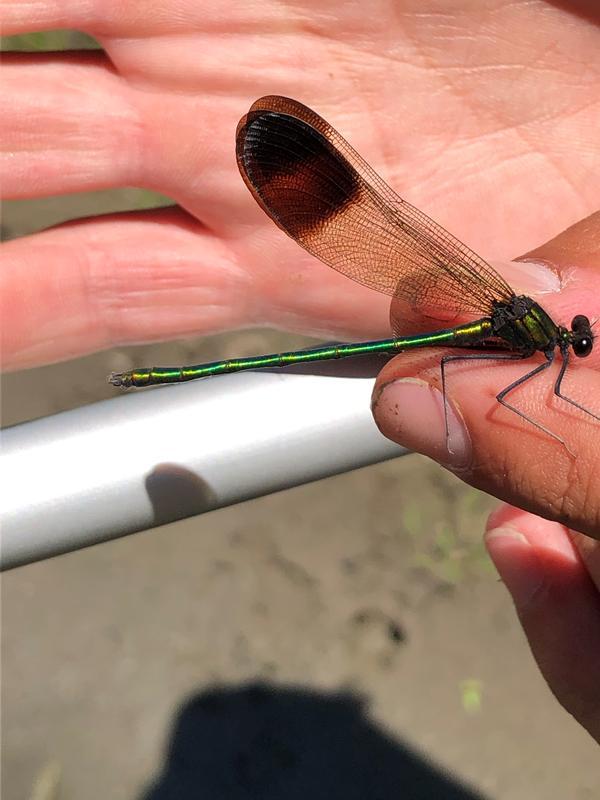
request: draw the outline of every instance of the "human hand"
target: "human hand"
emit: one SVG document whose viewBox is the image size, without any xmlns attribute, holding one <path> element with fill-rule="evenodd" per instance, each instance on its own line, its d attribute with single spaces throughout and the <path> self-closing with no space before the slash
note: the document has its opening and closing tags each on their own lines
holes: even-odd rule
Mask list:
<svg viewBox="0 0 600 800">
<path fill-rule="evenodd" d="M 5 244 L 1 297 L 3 367 L 16 369 L 68 358 L 115 345 L 211 332 L 241 325 L 268 324 L 306 333 L 359 337 L 386 335 L 388 298 L 379 297 L 315 262 L 274 227 L 249 196 L 236 170 L 233 139 L 237 121 L 256 97 L 266 93 L 288 94 L 308 103 L 332 122 L 396 189 L 489 259 L 521 251 L 592 210 L 596 201 L 595 160 L 600 82 L 592 71 L 600 35 L 592 17 L 565 3 L 488 0 L 468 4 L 418 2 L 416 12 L 390 4 L 366 15 L 363 3 L 228 3 L 225 16 L 222 3 L 162 0 L 158 7 L 142 3 L 9 3 L 3 5 L 3 34 L 64 27 L 86 30 L 100 41 L 107 53 L 12 55 L 4 58 L 2 86 L 4 156 L 2 182 L 5 197 L 30 197 L 133 185 L 164 192 L 187 209 L 125 214 L 86 219 Z"/>
<path fill-rule="evenodd" d="M 387 437 L 441 462 L 468 483 L 506 501 L 600 540 L 600 422 L 554 396 L 552 390 L 559 368 L 554 364 L 545 376 L 525 382 L 510 397 L 511 403 L 564 439 L 566 447 L 498 403 L 495 395 L 531 368 L 531 358 L 525 362 L 466 362 L 449 365 L 446 374 L 450 450 L 447 446 L 440 380 L 439 352 L 404 352 L 386 364 L 378 377 L 372 399 L 376 423 Z M 513 270 L 524 268 L 536 275 L 546 270 L 559 282 L 561 291 L 538 294 L 536 298 L 557 322 L 567 323 L 579 312 L 593 319 L 600 316 L 600 211 L 525 256 L 529 263 L 512 265 Z M 584 362 L 572 357 L 562 391 L 596 415 L 600 414 L 600 347 L 596 346 Z"/>
<path fill-rule="evenodd" d="M 448 454 L 439 391 L 439 365 L 423 356 L 406 353 L 388 363 L 379 377 L 374 395 L 374 415 L 385 435 L 444 462 L 468 482 L 535 514 L 505 504 L 489 517 L 486 538 L 487 547 L 503 581 L 508 588 L 542 674 L 561 704 L 600 742 L 600 479 L 600 424 L 551 395 L 552 377 L 544 387 L 534 381 L 524 384 L 511 402 L 563 435 L 575 458 L 555 441 L 497 405 L 495 393 L 523 372 L 523 363 L 506 366 L 458 366 L 447 379 L 448 398 L 456 410 L 453 443 L 465 445 Z M 565 288 L 559 295 L 546 294 L 539 298 L 546 308 L 568 321 L 578 310 L 593 315 L 600 314 L 600 211 L 527 256 L 555 269 Z M 568 373 L 568 393 L 596 412 L 600 412 L 600 355 L 597 351 L 585 364 L 574 364 Z M 408 382 L 393 382 L 409 375 Z"/>
</svg>

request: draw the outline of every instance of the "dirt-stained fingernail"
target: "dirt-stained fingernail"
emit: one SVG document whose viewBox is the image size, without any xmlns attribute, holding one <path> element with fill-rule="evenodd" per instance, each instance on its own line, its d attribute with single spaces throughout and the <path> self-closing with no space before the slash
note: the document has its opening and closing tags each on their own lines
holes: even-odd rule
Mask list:
<svg viewBox="0 0 600 800">
<path fill-rule="evenodd" d="M 469 435 L 461 415 L 447 397 L 446 404 L 448 427 L 448 435 L 446 435 L 446 428 L 443 397 L 440 391 L 423 380 L 412 378 L 404 378 L 389 383 L 378 389 L 373 399 L 373 411 L 377 424 L 384 435 L 406 447 L 429 456 L 452 470 L 463 471 L 468 467 L 471 461 L 471 444 Z"/>
</svg>

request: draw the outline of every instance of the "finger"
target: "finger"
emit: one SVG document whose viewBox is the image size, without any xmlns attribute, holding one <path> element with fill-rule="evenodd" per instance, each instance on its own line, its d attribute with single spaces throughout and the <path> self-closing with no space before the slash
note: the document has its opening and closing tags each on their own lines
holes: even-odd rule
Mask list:
<svg viewBox="0 0 600 800">
<path fill-rule="evenodd" d="M 450 441 L 447 449 L 443 402 L 440 390 L 439 354 L 422 356 L 402 354 L 387 365 L 378 378 L 373 401 L 376 422 L 387 437 L 441 461 L 471 484 L 510 502 L 600 539 L 600 422 L 552 395 L 559 368 L 557 363 L 538 377 L 523 384 L 509 396 L 510 402 L 531 420 L 537 421 L 565 441 L 563 445 L 495 401 L 497 393 L 543 361 L 499 362 L 463 362 L 447 367 L 447 389 Z M 559 295 L 540 295 L 540 299 L 557 320 L 568 321 L 575 313 L 587 313 L 590 317 L 600 313 L 600 285 L 596 265 L 600 214 L 571 229 L 535 255 L 553 265 L 562 280 L 569 283 Z M 595 414 L 600 414 L 600 373 L 598 369 L 599 347 L 586 362 L 573 363 L 563 383 L 563 392 Z M 578 240 L 577 263 L 573 259 L 557 264 L 558 255 L 565 246 L 563 237 Z"/>
<path fill-rule="evenodd" d="M 5 197 L 20 198 L 130 186 L 154 190 L 168 195 L 216 231 L 229 236 L 237 235 L 240 223 L 259 221 L 266 226 L 267 219 L 249 199 L 236 169 L 233 137 L 239 114 L 239 101 L 231 97 L 214 98 L 209 92 L 167 91 L 150 83 L 141 88 L 116 73 L 104 55 L 98 53 L 8 55 L 3 69 L 0 99 L 4 111 L 0 176 Z M 215 136 L 215 131 L 226 131 L 229 135 Z M 258 250 L 265 242 L 256 242 Z"/>
<path fill-rule="evenodd" d="M 213 234 L 179 208 L 105 216 L 59 226 L 2 244 L 3 268 L 0 272 L 1 353 L 4 369 L 25 368 L 80 355 L 111 346 L 212 333 L 237 327 L 268 324 L 300 333 L 335 336 L 356 329 L 363 338 L 372 337 L 379 315 L 366 312 L 356 319 L 363 295 L 371 293 L 333 273 L 335 280 L 310 290 L 310 266 L 307 262 L 305 278 L 299 268 L 291 281 L 284 277 L 279 261 L 264 248 L 261 260 L 254 264 L 245 238 L 227 239 Z"/>
<path fill-rule="evenodd" d="M 600 693 L 597 688 L 600 671 L 600 595 L 588 574 L 566 529 L 558 523 L 550 522 L 505 505 L 489 519 L 486 544 L 501 577 L 510 592 L 533 653 L 542 673 L 559 702 L 600 742 Z"/>
<path fill-rule="evenodd" d="M 443 398 L 439 386 L 439 365 L 425 371 L 422 364 L 408 361 L 399 366 L 388 365 L 378 378 L 379 390 L 374 397 L 374 413 L 379 428 L 389 438 L 440 461 L 469 483 L 498 497 L 600 539 L 600 432 L 593 427 L 599 423 L 553 397 L 551 388 L 558 369 L 553 367 L 543 383 L 539 378 L 523 385 L 511 400 L 529 419 L 542 420 L 547 429 L 563 438 L 565 446 L 498 404 L 495 398 L 497 392 L 518 377 L 514 367 L 456 367 L 448 381 L 449 452 L 446 442 Z M 600 373 L 582 368 L 569 376 L 568 391 L 570 397 L 600 413 L 594 402 L 600 395 Z M 420 379 L 401 380 L 417 368 Z"/>
<path fill-rule="evenodd" d="M 82 4 L 76 0 L 44 0 L 44 2 L 30 3 L 24 3 L 20 0 L 4 0 L 2 7 L 2 17 L 3 35 L 7 36 L 11 35 L 41 31 L 47 31 L 59 29 L 68 29 L 85 30 L 85 24 L 89 23 L 90 7 L 89 3 Z"/>
<path fill-rule="evenodd" d="M 2 153 L 0 171 L 4 196 L 13 198 L 65 193 L 128 185 L 146 185 L 150 182 L 141 162 L 147 140 L 142 117 L 133 99 L 134 95 L 127 85 L 109 66 L 105 56 L 97 53 L 67 55 L 6 56 L 3 65 L 3 79 L 0 85 L 0 100 L 3 110 Z"/>
<path fill-rule="evenodd" d="M 5 243 L 3 247 L 3 268 L 0 274 L 0 315 L 2 319 L 2 355 L 4 369 L 16 369 L 81 355 L 113 345 L 177 337 L 232 327 L 253 321 L 261 309 L 254 304 L 255 297 L 249 277 L 238 265 L 229 248 L 180 209 L 108 216 L 69 224 Z"/>
</svg>

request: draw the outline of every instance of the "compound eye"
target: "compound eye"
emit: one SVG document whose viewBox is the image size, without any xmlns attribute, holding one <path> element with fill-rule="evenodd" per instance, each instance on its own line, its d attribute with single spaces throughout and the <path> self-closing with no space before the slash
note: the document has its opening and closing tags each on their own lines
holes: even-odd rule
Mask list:
<svg viewBox="0 0 600 800">
<path fill-rule="evenodd" d="M 573 333 L 585 333 L 591 331 L 590 321 L 587 316 L 581 315 L 576 315 L 573 319 L 571 324 L 571 328 Z"/>
<path fill-rule="evenodd" d="M 581 357 L 585 357 L 589 355 L 592 351 L 593 347 L 593 341 L 591 337 L 582 337 L 582 338 L 573 342 L 573 350 L 576 356 Z"/>
</svg>

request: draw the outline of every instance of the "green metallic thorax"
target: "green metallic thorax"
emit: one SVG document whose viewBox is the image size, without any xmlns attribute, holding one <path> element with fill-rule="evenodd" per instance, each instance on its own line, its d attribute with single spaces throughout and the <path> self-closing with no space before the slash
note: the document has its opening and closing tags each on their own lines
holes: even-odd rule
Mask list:
<svg viewBox="0 0 600 800">
<path fill-rule="evenodd" d="M 511 349 L 518 350 L 523 352 L 546 351 L 553 349 L 561 338 L 569 335 L 566 329 L 559 328 L 541 306 L 531 299 L 525 296 L 513 297 L 512 302 L 505 304 L 496 304 L 492 318 L 493 335 L 502 339 L 510 345 Z"/>
</svg>

